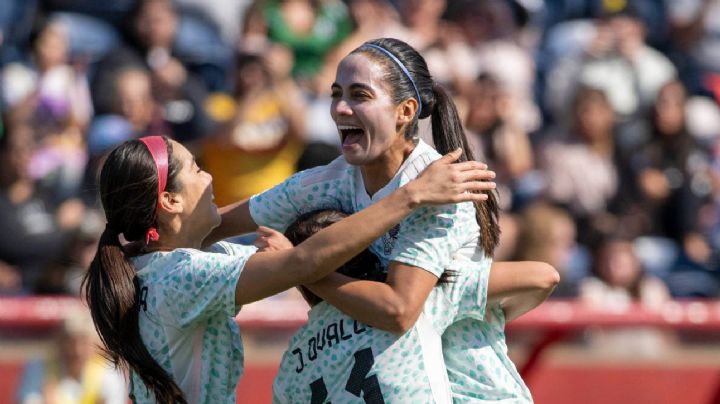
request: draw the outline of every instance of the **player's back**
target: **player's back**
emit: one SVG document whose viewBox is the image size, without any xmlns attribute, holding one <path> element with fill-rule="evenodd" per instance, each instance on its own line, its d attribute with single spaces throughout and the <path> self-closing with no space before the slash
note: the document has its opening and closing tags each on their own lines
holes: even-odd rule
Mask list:
<svg viewBox="0 0 720 404">
<path fill-rule="evenodd" d="M 441 355 L 436 355 L 440 341 L 430 321 L 423 314 L 415 326 L 404 334 L 400 335 L 380 330 L 354 320 L 326 302 L 321 302 L 310 310 L 308 324 L 299 330 L 290 342 L 289 347 L 282 359 L 280 369 L 273 385 L 273 403 L 280 403 L 425 403 L 449 403 L 449 387 L 445 368 Z"/>
</svg>

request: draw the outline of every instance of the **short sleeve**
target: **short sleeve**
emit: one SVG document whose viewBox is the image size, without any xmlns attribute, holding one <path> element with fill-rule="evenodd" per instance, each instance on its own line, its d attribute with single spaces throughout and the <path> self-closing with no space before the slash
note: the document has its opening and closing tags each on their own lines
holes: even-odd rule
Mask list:
<svg viewBox="0 0 720 404">
<path fill-rule="evenodd" d="M 228 255 L 238 257 L 248 257 L 256 252 L 257 248 L 253 246 L 246 245 L 223 241 L 213 244 L 205 249 L 206 252 L 227 254 Z"/>
<path fill-rule="evenodd" d="M 477 236 L 477 226 L 474 215 L 474 207 L 470 204 L 456 204 L 454 205 L 432 206 L 418 209 L 414 212 L 401 223 L 396 242 L 389 259 L 401 263 L 418 267 L 430 272 L 439 277 L 450 264 L 453 256 L 468 240 Z M 472 215 L 468 209 L 472 209 Z"/>
<path fill-rule="evenodd" d="M 183 327 L 188 326 L 198 321 L 202 321 L 213 316 L 224 315 L 232 317 L 237 314 L 238 309 L 235 303 L 235 289 L 241 272 L 247 260 L 252 254 L 248 248 L 245 255 L 237 256 L 221 253 L 195 251 L 191 252 L 181 251 L 185 258 L 176 265 L 174 270 L 168 274 L 167 287 L 162 288 L 164 294 L 163 299 L 169 303 L 165 306 L 176 323 Z"/>
<path fill-rule="evenodd" d="M 344 161 L 339 158 L 326 166 L 317 167 L 297 173 L 281 183 L 270 189 L 252 197 L 249 202 L 250 214 L 256 224 L 283 231 L 301 214 L 319 209 L 338 209 L 348 212 L 351 207 L 352 195 L 350 191 L 351 168 Z"/>
</svg>

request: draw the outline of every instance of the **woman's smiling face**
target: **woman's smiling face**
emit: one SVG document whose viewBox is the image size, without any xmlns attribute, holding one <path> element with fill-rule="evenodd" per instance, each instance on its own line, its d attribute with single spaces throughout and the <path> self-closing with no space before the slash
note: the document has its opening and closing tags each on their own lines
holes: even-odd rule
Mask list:
<svg viewBox="0 0 720 404">
<path fill-rule="evenodd" d="M 206 237 L 208 233 L 220 223 L 220 218 L 214 200 L 211 175 L 198 167 L 192 154 L 180 143 L 172 141 L 174 156 L 181 162 L 182 168 L 176 177 L 181 189 L 176 193 L 181 197 L 184 206 L 182 215 L 183 225 L 202 238 Z"/>
<path fill-rule="evenodd" d="M 336 124 L 342 145 L 342 153 L 349 164 L 360 166 L 376 163 L 388 155 L 403 151 L 407 142 L 402 135 L 398 133 L 399 123 L 398 107 L 394 102 L 385 83 L 385 72 L 383 66 L 362 53 L 354 53 L 345 57 L 338 66 L 336 79 L 331 88 L 332 94 L 331 115 Z"/>
</svg>

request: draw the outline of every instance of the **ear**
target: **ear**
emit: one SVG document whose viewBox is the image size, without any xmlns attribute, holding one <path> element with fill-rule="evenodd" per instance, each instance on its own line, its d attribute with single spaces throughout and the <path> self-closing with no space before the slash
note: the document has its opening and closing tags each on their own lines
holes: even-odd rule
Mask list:
<svg viewBox="0 0 720 404">
<path fill-rule="evenodd" d="M 415 116 L 418 109 L 418 102 L 414 98 L 410 98 L 401 102 L 397 107 L 398 123 L 402 125 L 406 124 L 412 121 Z"/>
<path fill-rule="evenodd" d="M 183 212 L 184 206 L 182 198 L 180 194 L 168 192 L 164 192 L 160 195 L 158 208 L 168 213 L 173 214 L 178 214 Z"/>
</svg>

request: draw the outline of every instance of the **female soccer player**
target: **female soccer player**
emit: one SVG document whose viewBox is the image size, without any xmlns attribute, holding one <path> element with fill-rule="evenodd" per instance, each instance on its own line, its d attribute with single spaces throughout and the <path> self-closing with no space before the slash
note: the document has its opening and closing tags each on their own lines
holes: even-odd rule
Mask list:
<svg viewBox="0 0 720 404">
<path fill-rule="evenodd" d="M 255 248 L 220 242 L 200 251 L 201 243 L 220 220 L 212 195 L 212 177 L 197 166 L 192 155 L 180 144 L 155 135 L 123 143 L 111 152 L 103 166 L 100 179 L 100 195 L 107 222 L 96 255 L 84 280 L 85 293 L 94 322 L 108 355 L 117 365 L 130 369 L 134 402 L 187 403 L 234 403 L 236 384 L 242 372 L 243 354 L 238 327 L 233 319 L 241 305 L 269 296 L 298 284 L 317 280 L 351 258 L 418 206 L 462 200 L 479 200 L 478 196 L 467 192 L 483 188 L 476 180 L 478 164 L 450 164 L 460 153 L 449 154 L 414 181 L 390 195 L 387 199 L 320 232 L 295 248 L 275 252 L 255 253 Z M 130 256 L 120 242 L 120 234 L 128 241 L 145 241 L 139 254 Z"/>
<path fill-rule="evenodd" d="M 302 287 L 301 292 L 311 306 L 308 323 L 293 336 L 283 357 L 273 387 L 273 404 L 283 404 L 297 402 L 344 402 L 363 401 L 367 403 L 451 403 L 451 395 L 440 346 L 433 346 L 426 332 L 441 334 L 449 324 L 463 318 L 474 318 L 482 320 L 485 307 L 486 287 L 488 271 L 446 271 L 425 302 L 425 310 L 414 327 L 402 335 L 370 327 L 348 316 Z M 261 250 L 292 247 L 324 228 L 344 218 L 347 214 L 333 210 L 319 210 L 302 215 L 285 230 L 289 241 L 284 244 L 281 235 L 265 232 L 264 237 L 274 239 L 263 244 Z M 358 279 L 370 279 L 383 282 L 387 275 L 376 256 L 367 249 L 339 268 L 337 272 Z"/>
<path fill-rule="evenodd" d="M 213 238 L 251 230 L 255 223 L 282 230 L 301 213 L 320 208 L 333 208 L 353 212 L 380 201 L 395 189 L 412 179 L 441 153 L 456 147 L 464 147 L 463 160 L 472 160 L 454 103 L 441 87 L 432 80 L 424 60 L 413 48 L 398 39 L 370 40 L 341 60 L 332 89 L 332 115 L 342 141 L 344 155 L 328 165 L 299 173 L 272 189 L 224 210 L 223 225 Z M 387 283 L 353 280 L 336 273 L 308 287 L 315 293 L 353 318 L 376 328 L 401 333 L 416 325 L 430 293 L 444 269 L 458 267 L 453 262 L 463 260 L 462 271 L 490 271 L 492 251 L 498 240 L 497 205 L 491 192 L 486 201 L 424 208 L 415 212 L 373 244 L 370 248 L 388 268 Z M 558 282 L 557 272 L 547 264 L 501 263 L 489 273 L 488 295 L 493 302 L 498 298 L 501 306 L 493 307 L 490 325 L 473 318 L 452 324 L 443 335 L 442 345 L 455 400 L 488 398 L 530 401 L 530 393 L 507 356 L 502 331 L 505 320 L 513 318 L 543 301 Z M 432 117 L 433 140 L 437 151 L 417 138 L 418 119 Z"/>
</svg>

